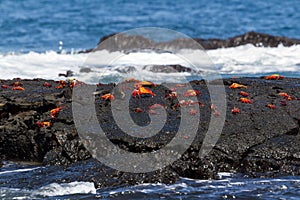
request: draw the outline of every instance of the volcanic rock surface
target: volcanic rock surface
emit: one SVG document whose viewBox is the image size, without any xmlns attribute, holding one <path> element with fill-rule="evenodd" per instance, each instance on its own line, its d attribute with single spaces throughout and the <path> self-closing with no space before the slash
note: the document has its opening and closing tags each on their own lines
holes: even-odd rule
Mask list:
<svg viewBox="0 0 300 200">
<path fill-rule="evenodd" d="M 151 115 L 160 115 L 159 109 L 165 109 L 167 114 L 166 125 L 155 135 L 148 138 L 134 137 L 125 133 L 115 122 L 111 110 L 111 102 L 100 97 L 112 91 L 115 95 L 115 101 L 126 103 L 122 96 L 117 91 L 113 92 L 114 84 L 98 84 L 95 99 L 95 107 L 97 114 L 97 118 L 108 139 L 116 146 L 130 152 L 141 153 L 154 152 L 166 146 L 176 135 L 181 124 L 182 113 L 188 111 L 190 120 L 195 120 L 194 113 L 190 111 L 198 106 L 201 119 L 198 123 L 197 133 L 188 149 L 171 165 L 151 173 L 138 173 L 120 172 L 104 165 L 92 158 L 91 153 L 85 147 L 86 143 L 92 142 L 80 139 L 74 124 L 72 109 L 72 88 L 66 85 L 62 88 L 55 88 L 61 84 L 54 81 L 38 79 L 28 80 L 1 80 L 1 86 L 10 86 L 0 88 L 0 160 L 25 161 L 31 161 L 38 162 L 49 167 L 37 174 L 36 182 L 40 181 L 38 177 L 42 174 L 51 176 L 51 170 L 74 170 L 74 177 L 52 177 L 56 181 L 89 180 L 94 182 L 97 187 L 103 187 L 124 184 L 130 185 L 145 182 L 159 182 L 170 183 L 176 181 L 179 176 L 191 178 L 217 178 L 217 172 L 230 172 L 246 174 L 254 177 L 265 176 L 292 175 L 300 175 L 300 140 L 299 136 L 300 114 L 300 79 L 292 78 L 286 78 L 282 80 L 266 80 L 262 78 L 233 78 L 220 81 L 213 81 L 209 84 L 221 85 L 225 90 L 227 103 L 225 123 L 220 136 L 217 142 L 209 153 L 203 158 L 199 158 L 199 152 L 203 144 L 211 119 L 221 117 L 223 113 L 217 113 L 218 109 L 211 106 L 210 93 L 204 80 L 190 82 L 191 87 L 200 92 L 196 101 L 192 102 L 180 92 L 185 90 L 189 84 L 177 84 L 145 86 L 153 92 L 155 96 L 144 95 L 130 98 L 129 111 L 132 120 L 140 126 L 147 126 L 151 121 Z M 240 101 L 240 91 L 248 92 L 251 103 L 244 103 Z M 177 94 L 187 101 L 179 102 L 176 98 L 170 97 L 171 91 L 178 90 Z M 233 83 L 243 84 L 248 88 L 234 89 L 228 88 Z M 50 109 L 62 108 L 54 117 L 50 117 Z M 12 90 L 13 86 L 17 81 L 25 90 Z M 159 107 L 152 112 L 148 107 L 154 104 L 161 104 L 163 108 Z M 38 122 L 50 122 L 50 126 L 42 127 Z M 231 113 L 233 108 L 239 108 L 239 112 L 235 114 Z M 132 93 L 133 87 L 124 89 Z M 43 86 L 45 82 L 53 86 L 47 87 Z M 267 106 L 269 103 L 276 106 L 271 108 Z M 189 140 L 188 135 L 180 140 Z M 117 112 L 128 112 L 128 110 L 118 110 Z M 130 165 L 132 161 L 128 160 L 126 164 Z M 80 84 L 74 87 L 84 87 Z M 178 149 L 182 148 L 179 144 Z M 288 95 L 279 95 L 284 93 Z"/>
</svg>

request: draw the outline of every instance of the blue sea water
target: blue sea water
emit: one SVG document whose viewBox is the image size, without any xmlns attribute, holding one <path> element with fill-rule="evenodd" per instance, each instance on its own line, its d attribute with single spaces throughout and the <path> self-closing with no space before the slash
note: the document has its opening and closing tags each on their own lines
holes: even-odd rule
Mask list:
<svg viewBox="0 0 300 200">
<path fill-rule="evenodd" d="M 178 1 L 168 0 L 145 0 L 141 1 L 127 0 L 104 1 L 94 0 L 66 0 L 62 1 L 48 0 L 21 0 L 17 1 L 5 0 L 0 0 L 0 78 L 25 77 L 34 77 L 53 78 L 57 73 L 76 68 L 84 63 L 85 55 L 76 54 L 77 51 L 95 47 L 101 37 L 113 33 L 120 32 L 139 27 L 156 27 L 172 29 L 191 37 L 204 38 L 226 38 L 252 31 L 284 36 L 295 38 L 300 38 L 300 2 L 296 0 L 255 0 L 232 0 L 228 1 L 224 0 L 197 1 L 193 0 Z M 21 199 L 38 198 L 61 199 L 97 199 L 101 198 L 112 199 L 140 199 L 144 198 L 153 199 L 165 198 L 170 199 L 195 199 L 199 198 L 232 199 L 293 199 L 298 199 L 300 177 L 284 177 L 277 179 L 252 179 L 237 177 L 226 177 L 215 181 L 182 179 L 173 185 L 155 184 L 141 185 L 128 188 L 107 188 L 94 191 L 89 183 L 77 183 L 69 185 L 52 185 L 38 190 L 39 194 L 25 188 L 20 188 L 17 184 L 14 188 L 0 187 L 0 199 Z M 215 69 L 221 71 L 226 76 L 259 76 L 266 73 L 281 72 L 287 76 L 295 76 L 300 77 L 300 47 L 257 48 L 252 46 L 245 46 L 227 49 L 209 50 L 208 54 L 220 68 Z M 30 165 L 28 171 L 18 171 L 21 167 L 17 165 L 8 165 L 0 170 L 0 178 L 5 178 L 4 174 L 15 173 L 28 173 L 30 178 Z M 74 53 L 63 53 L 62 49 L 66 52 L 76 52 Z M 113 81 L 114 75 L 108 80 Z M 71 194 L 63 192 L 68 190 Z"/>
<path fill-rule="evenodd" d="M 276 35 L 280 35 L 289 37 L 300 38 L 300 5 L 298 0 L 272 0 L 268 1 L 262 0 L 258 0 L 254 1 L 250 0 L 232 0 L 228 1 L 220 0 L 212 0 L 196 1 L 192 0 L 178 1 L 167 0 L 163 1 L 159 0 L 145 0 L 141 1 L 129 0 L 117 0 L 113 1 L 95 0 L 73 0 L 57 1 L 43 0 L 39 1 L 33 0 L 21 0 L 17 1 L 5 0 L 0 0 L 0 52 L 26 52 L 30 51 L 43 52 L 51 50 L 58 50 L 59 46 L 59 41 L 63 41 L 64 48 L 68 50 L 75 49 L 85 49 L 93 47 L 97 44 L 99 38 L 105 35 L 140 27 L 156 27 L 167 28 L 181 32 L 191 37 L 208 38 L 226 38 L 250 31 L 256 31 Z"/>
</svg>

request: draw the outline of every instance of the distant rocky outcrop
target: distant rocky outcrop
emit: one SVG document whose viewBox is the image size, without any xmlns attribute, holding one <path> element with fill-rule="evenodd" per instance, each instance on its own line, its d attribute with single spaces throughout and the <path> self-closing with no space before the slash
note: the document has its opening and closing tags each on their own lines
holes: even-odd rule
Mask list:
<svg viewBox="0 0 300 200">
<path fill-rule="evenodd" d="M 234 47 L 249 44 L 253 44 L 254 46 L 271 47 L 276 47 L 280 45 L 286 46 L 290 46 L 300 44 L 300 40 L 281 36 L 275 36 L 267 34 L 252 31 L 244 34 L 225 39 L 209 38 L 211 39 L 193 38 L 196 42 L 191 44 L 190 39 L 186 38 L 179 38 L 171 41 L 165 42 L 155 42 L 149 39 L 142 36 L 134 35 L 126 35 L 122 33 L 118 34 L 112 34 L 102 37 L 99 42 L 96 48 L 79 52 L 83 53 L 105 49 L 111 51 L 131 51 L 135 49 L 146 49 L 167 50 L 171 51 L 183 49 L 213 49 Z M 108 39 L 112 37 L 115 39 Z"/>
</svg>

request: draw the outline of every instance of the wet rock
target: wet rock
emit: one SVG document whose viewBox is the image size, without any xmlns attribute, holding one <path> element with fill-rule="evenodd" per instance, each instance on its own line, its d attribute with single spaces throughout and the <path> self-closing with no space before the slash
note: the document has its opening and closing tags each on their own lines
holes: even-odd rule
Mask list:
<svg viewBox="0 0 300 200">
<path fill-rule="evenodd" d="M 145 70 L 147 70 L 152 72 L 161 73 L 168 73 L 185 72 L 194 72 L 193 70 L 187 67 L 186 67 L 179 65 L 147 65 L 142 68 Z"/>
<path fill-rule="evenodd" d="M 199 154 L 212 116 L 219 117 L 211 107 L 210 94 L 204 81 L 193 81 L 189 84 L 195 89 L 201 91 L 198 100 L 202 103 L 192 104 L 200 106 L 200 119 L 196 137 L 186 151 L 179 153 L 184 147 L 180 144 L 173 149 L 166 149 L 166 156 L 177 156 L 177 160 L 168 168 L 161 171 L 148 174 L 132 174 L 115 171 L 91 160 L 91 153 L 85 149 L 85 145 L 96 141 L 86 141 L 79 137 L 74 124 L 71 101 L 72 90 L 68 88 L 59 89 L 55 87 L 57 83 L 47 80 L 20 80 L 26 91 L 14 91 L 10 89 L 1 89 L 0 104 L 1 113 L 0 124 L 0 151 L 2 160 L 38 161 L 49 166 L 64 166 L 70 170 L 78 170 L 78 180 L 93 180 L 98 187 L 102 187 L 123 184 L 131 184 L 160 181 L 168 183 L 176 180 L 178 176 L 201 179 L 215 178 L 218 172 L 240 172 L 254 176 L 300 175 L 299 164 L 299 146 L 300 96 L 300 79 L 286 78 L 282 80 L 265 80 L 261 78 L 234 78 L 221 81 L 212 81 L 211 85 L 224 84 L 227 103 L 225 124 L 216 144 L 208 154 L 200 158 Z M 184 105 L 180 108 L 177 100 L 167 95 L 170 91 L 160 84 L 150 89 L 157 95 L 153 97 L 130 98 L 129 113 L 132 120 L 140 126 L 145 126 L 151 122 L 150 112 L 148 107 L 156 103 L 166 108 L 166 123 L 159 133 L 151 137 L 133 137 L 123 132 L 114 121 L 111 110 L 110 102 L 99 98 L 104 93 L 109 92 L 114 88 L 113 84 L 97 86 L 100 93 L 96 95 L 95 107 L 98 121 L 112 143 L 124 150 L 137 153 L 154 152 L 164 147 L 176 136 L 181 123 L 181 116 L 184 111 Z M 239 101 L 241 91 L 247 91 L 252 104 L 246 104 Z M 239 83 L 247 86 L 247 88 L 239 89 L 231 89 L 227 87 L 233 83 Z M 58 106 L 62 106 L 61 110 L 54 118 L 50 118 L 50 111 Z M 52 122 L 50 127 L 39 127 L 35 122 L 46 121 Z M 293 98 L 286 100 L 278 92 L 286 92 Z M 62 175 L 61 181 L 73 181 L 72 177 Z M 125 100 L 116 96 L 117 105 L 123 105 Z M 51 83 L 54 87 L 47 88 L 42 86 L 45 81 Z M 240 113 L 232 114 L 231 110 L 235 107 L 240 108 Z M 270 104 L 275 104 L 275 109 L 271 109 L 265 105 Z M 8 85 L 15 81 L 13 80 L 1 81 Z M 116 113 L 128 112 L 127 110 L 117 109 Z M 186 85 L 177 85 L 185 91 Z M 185 109 L 191 109 L 192 105 L 187 105 Z M 65 95 L 65 90 L 69 90 L 69 95 Z M 183 137 L 182 141 L 189 139 Z M 282 101 L 287 102 L 283 106 Z M 171 84 L 169 88 L 176 85 Z M 85 168 L 86 164 L 90 168 Z"/>
<path fill-rule="evenodd" d="M 35 170 L 25 173 L 20 173 L 17 178 L 11 173 L 1 175 L 0 180 L 0 185 L 7 187 L 15 187 L 16 185 L 21 188 L 34 189 L 38 189 L 43 186 L 53 183 L 67 183 L 76 181 L 89 182 L 94 182 L 95 188 L 99 188 L 119 186 L 128 186 L 145 183 L 163 183 L 170 184 L 174 182 L 179 179 L 178 175 L 168 168 L 162 169 L 154 172 L 146 173 L 134 173 L 122 172 L 108 167 L 102 164 L 94 159 L 89 159 L 84 161 L 80 161 L 70 165 L 68 167 L 56 166 L 41 167 Z"/>
</svg>

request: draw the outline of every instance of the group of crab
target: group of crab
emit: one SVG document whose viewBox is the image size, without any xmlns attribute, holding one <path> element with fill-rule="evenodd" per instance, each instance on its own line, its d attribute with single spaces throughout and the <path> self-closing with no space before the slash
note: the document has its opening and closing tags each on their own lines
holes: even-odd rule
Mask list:
<svg viewBox="0 0 300 200">
<path fill-rule="evenodd" d="M 76 84 L 77 85 L 80 85 L 84 83 L 76 80 L 77 79 L 70 78 L 65 81 L 63 80 L 56 81 L 57 85 L 54 87 L 57 89 L 62 89 L 67 87 L 74 88 Z M 23 83 L 21 82 L 21 78 L 14 78 L 15 82 L 12 83 L 8 85 L 2 84 L 1 87 L 3 89 L 10 89 L 17 91 L 25 91 L 25 88 Z M 56 108 L 52 109 L 49 111 L 49 115 L 51 119 L 55 119 L 61 110 L 62 111 L 65 107 L 63 106 L 59 106 L 59 102 L 58 105 Z M 49 121 L 39 121 L 35 123 L 38 127 L 46 128 L 51 126 L 51 122 Z M 49 82 L 44 82 L 42 86 L 46 88 L 51 88 L 53 87 L 52 84 L 48 83 Z"/>
<path fill-rule="evenodd" d="M 281 107 L 282 106 L 286 106 L 287 104 L 286 100 L 287 101 L 290 101 L 296 99 L 296 98 L 284 92 L 281 92 L 277 94 L 280 96 L 285 98 L 280 102 Z M 240 102 L 244 103 L 249 104 L 253 103 L 253 100 L 251 100 L 248 98 L 246 98 L 250 96 L 250 94 L 244 91 L 241 91 L 238 93 L 241 97 L 239 99 Z M 272 74 L 274 75 L 265 76 L 264 79 L 267 80 L 279 80 L 284 79 L 284 76 L 281 76 L 277 74 Z M 247 86 L 240 84 L 236 83 L 232 83 L 229 87 L 229 88 L 234 89 L 247 89 Z M 239 108 L 235 107 L 231 110 L 232 114 L 236 114 L 240 113 L 241 110 Z M 269 103 L 265 106 L 271 109 L 275 109 L 276 107 L 274 104 L 270 103 Z"/>
<path fill-rule="evenodd" d="M 154 97 L 157 95 L 150 89 L 155 87 L 158 86 L 154 83 L 149 81 L 140 81 L 133 79 L 127 79 L 129 80 L 125 80 L 125 82 L 133 82 L 133 89 L 131 93 L 131 98 L 137 98 Z M 164 98 L 165 100 L 172 99 L 176 99 L 179 95 L 183 95 L 183 97 L 195 97 L 199 95 L 200 95 L 200 91 L 192 89 L 186 89 L 182 94 L 178 94 L 178 89 L 181 88 L 187 87 L 187 85 L 185 84 L 175 84 L 173 88 L 172 86 L 169 90 L 166 90 Z M 134 110 L 136 113 L 147 112 L 150 114 L 159 114 L 155 111 L 158 109 L 165 108 L 162 104 L 158 104 L 156 103 L 148 107 L 148 111 L 143 110 L 145 109 L 137 108 Z M 190 99 L 184 100 L 185 99 L 181 100 L 172 107 L 175 109 L 184 106 L 200 105 L 200 106 L 204 105 L 202 103 L 198 101 L 194 101 Z M 115 98 L 113 94 L 112 93 L 108 93 L 101 96 L 103 100 L 113 101 Z M 191 107 L 189 111 L 190 115 L 196 115 L 197 111 L 197 110 Z"/>
</svg>

